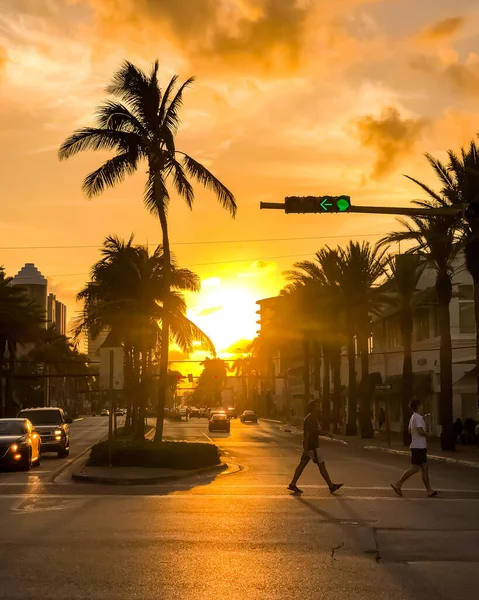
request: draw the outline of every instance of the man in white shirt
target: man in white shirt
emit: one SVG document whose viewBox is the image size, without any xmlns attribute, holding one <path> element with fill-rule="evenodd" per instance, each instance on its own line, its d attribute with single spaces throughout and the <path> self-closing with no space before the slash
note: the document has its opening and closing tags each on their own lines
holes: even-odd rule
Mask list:
<svg viewBox="0 0 479 600">
<path fill-rule="evenodd" d="M 433 489 L 430 484 L 427 460 L 427 438 L 426 427 L 424 419 L 418 412 L 420 405 L 420 401 L 415 399 L 411 401 L 410 406 L 413 412 L 409 424 L 409 430 L 412 440 L 410 445 L 411 455 L 411 468 L 406 471 L 398 482 L 391 485 L 392 489 L 400 496 L 402 496 L 402 486 L 405 481 L 420 471 L 422 472 L 422 478 L 427 491 L 428 497 L 433 497 L 438 496 L 439 492 Z"/>
</svg>

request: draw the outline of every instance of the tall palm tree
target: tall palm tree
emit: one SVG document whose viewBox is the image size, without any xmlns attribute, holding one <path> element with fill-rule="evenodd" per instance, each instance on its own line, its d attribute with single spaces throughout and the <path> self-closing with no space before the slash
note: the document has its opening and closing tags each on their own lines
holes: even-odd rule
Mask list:
<svg viewBox="0 0 479 600">
<path fill-rule="evenodd" d="M 125 364 L 129 390 L 141 390 L 140 411 L 145 409 L 145 391 L 148 387 L 148 358 L 151 351 L 159 350 L 161 356 L 163 338 L 162 331 L 164 320 L 168 317 L 172 339 L 185 352 L 192 352 L 194 341 L 201 341 L 208 350 L 214 353 L 214 347 L 210 339 L 193 323 L 186 316 L 186 304 L 181 291 L 200 291 L 200 279 L 188 269 L 182 269 L 177 266 L 174 256 L 170 255 L 168 261 L 170 280 L 167 292 L 164 282 L 165 264 L 166 260 L 162 247 L 158 246 L 152 254 L 144 246 L 134 246 L 132 235 L 127 242 L 115 237 L 106 238 L 102 251 L 102 258 L 92 267 L 91 280 L 78 295 L 78 299 L 84 301 L 84 308 L 76 324 L 76 335 L 88 329 L 94 338 L 101 330 L 108 329 L 115 344 L 123 344 L 125 355 Z M 164 411 L 158 413 L 157 427 L 162 431 Z M 142 419 L 137 421 L 142 428 Z M 139 382 L 141 372 L 141 387 Z"/>
<path fill-rule="evenodd" d="M 416 307 L 417 285 L 427 263 L 417 254 L 401 254 L 390 259 L 390 277 L 383 287 L 386 294 L 392 293 L 390 298 L 386 298 L 387 304 L 394 306 L 399 315 L 403 352 L 402 404 L 401 402 L 403 444 L 408 446 L 410 442 L 410 436 L 408 428 L 410 410 L 409 405 L 414 393 L 412 358 L 412 340 L 414 320 L 414 311 Z"/>
<path fill-rule="evenodd" d="M 360 400 L 360 421 L 361 437 L 370 439 L 374 434 L 372 422 L 371 405 L 371 390 L 369 378 L 369 343 L 371 331 L 370 315 L 379 311 L 382 294 L 380 285 L 381 279 L 385 276 L 388 261 L 385 250 L 366 242 L 361 243 L 350 241 L 346 248 L 339 248 L 340 286 L 343 295 L 349 327 L 354 327 L 357 336 L 361 365 Z M 351 420 L 357 416 L 348 410 L 348 428 L 350 433 L 353 428 Z"/>
<path fill-rule="evenodd" d="M 330 368 L 333 367 L 334 393 L 335 402 L 339 402 L 340 386 L 340 362 L 334 361 L 333 357 L 340 351 L 343 331 L 341 309 L 338 303 L 339 297 L 339 289 L 337 281 L 333 278 L 338 275 L 338 271 L 331 272 L 330 265 L 332 255 L 330 249 L 316 252 L 315 261 L 303 261 L 295 263 L 294 268 L 286 273 L 287 279 L 291 282 L 281 293 L 297 296 L 298 307 L 303 323 L 305 344 L 312 342 L 315 359 L 315 380 L 319 373 L 322 355 L 323 368 L 322 373 L 323 377 L 322 392 L 323 399 L 322 406 L 322 419 L 324 428 L 329 429 L 331 417 L 330 412 Z M 339 408 L 334 405 L 336 414 Z"/>
<path fill-rule="evenodd" d="M 96 112 L 97 126 L 79 129 L 62 144 L 59 151 L 59 159 L 67 159 L 81 151 L 94 150 L 105 150 L 114 151 L 115 155 L 86 177 L 82 189 L 91 197 L 99 194 L 107 187 L 112 187 L 137 170 L 141 162 L 146 162 L 148 171 L 144 199 L 147 209 L 159 218 L 162 231 L 162 250 L 164 254 L 163 284 L 165 292 L 164 298 L 166 303 L 171 302 L 169 292 L 172 281 L 170 262 L 171 257 L 167 215 L 170 198 L 168 183 L 172 185 L 177 194 L 192 208 L 195 196 L 189 177 L 214 192 L 222 206 L 234 217 L 237 210 L 234 195 L 209 170 L 186 153 L 176 149 L 175 139 L 180 123 L 179 110 L 182 104 L 183 92 L 195 79 L 190 78 L 177 88 L 178 76 L 173 76 L 164 91 L 159 86 L 157 60 L 148 75 L 126 60 L 105 90 L 117 99 L 104 102 Z M 163 416 L 167 390 L 168 352 L 170 337 L 170 310 L 166 307 L 161 333 L 161 350 L 159 366 L 159 381 L 158 414 Z M 162 426 L 156 432 L 155 441 L 162 441 Z"/>
<path fill-rule="evenodd" d="M 452 219 L 460 232 L 463 240 L 466 267 L 473 280 L 476 333 L 476 380 L 478 403 L 479 407 L 479 147 L 473 139 L 467 148 L 461 148 L 459 155 L 449 149 L 447 165 L 426 153 L 426 157 L 438 177 L 442 187 L 439 194 L 423 183 L 411 177 L 408 177 L 421 187 L 428 195 L 434 206 L 440 206 L 449 205 L 461 207 L 467 206 L 471 207 L 463 213 L 465 217 L 461 222 L 456 219 Z"/>
<path fill-rule="evenodd" d="M 381 245 L 406 241 L 414 242 L 414 246 L 408 251 L 416 253 L 429 265 L 436 270 L 435 286 L 438 302 L 439 333 L 441 338 L 440 347 L 440 379 L 441 383 L 440 402 L 441 445 L 444 450 L 455 449 L 455 438 L 453 430 L 452 375 L 452 348 L 449 307 L 452 297 L 452 281 L 453 265 L 456 258 L 461 249 L 461 244 L 457 234 L 458 228 L 457 220 L 442 216 L 427 217 L 411 217 L 409 221 L 398 219 L 405 229 L 404 231 L 394 232 L 379 241 Z M 415 200 L 415 204 L 428 208 L 435 206 L 432 202 Z"/>
</svg>

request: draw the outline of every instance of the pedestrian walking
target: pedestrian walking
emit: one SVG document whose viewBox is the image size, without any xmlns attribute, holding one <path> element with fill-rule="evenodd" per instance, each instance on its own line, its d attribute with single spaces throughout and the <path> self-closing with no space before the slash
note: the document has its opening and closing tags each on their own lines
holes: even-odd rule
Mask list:
<svg viewBox="0 0 479 600">
<path fill-rule="evenodd" d="M 427 491 L 428 497 L 433 497 L 438 496 L 439 492 L 433 489 L 430 484 L 427 460 L 427 438 L 426 425 L 423 417 L 418 413 L 421 405 L 419 400 L 415 399 L 410 402 L 410 407 L 413 412 L 409 424 L 409 431 L 412 440 L 410 445 L 411 455 L 411 466 L 402 476 L 398 482 L 391 484 L 392 489 L 400 496 L 402 496 L 402 486 L 407 480 L 420 471 L 421 471 L 423 481 Z"/>
<path fill-rule="evenodd" d="M 299 464 L 296 469 L 292 480 L 288 487 L 288 489 L 296 493 L 302 493 L 302 490 L 297 487 L 297 483 L 301 475 L 308 463 L 312 460 L 318 466 L 320 473 L 328 485 L 330 493 L 334 493 L 342 487 L 343 483 L 337 484 L 333 483 L 326 468 L 323 458 L 318 454 L 320 430 L 318 420 L 318 405 L 316 401 L 312 401 L 308 403 L 308 413 L 304 420 L 303 431 L 303 452 Z"/>
</svg>

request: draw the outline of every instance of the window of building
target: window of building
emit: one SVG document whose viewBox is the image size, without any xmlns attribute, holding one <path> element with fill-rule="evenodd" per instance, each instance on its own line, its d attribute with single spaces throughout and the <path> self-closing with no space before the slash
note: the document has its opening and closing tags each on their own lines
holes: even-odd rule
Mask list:
<svg viewBox="0 0 479 600">
<path fill-rule="evenodd" d="M 414 339 L 417 341 L 421 341 L 429 339 L 430 335 L 430 327 L 429 314 L 430 312 L 428 308 L 420 308 L 415 312 L 414 325 Z"/>
<path fill-rule="evenodd" d="M 397 317 L 392 317 L 387 320 L 386 324 L 387 338 L 387 342 L 388 348 L 395 348 L 401 346 L 402 341 L 401 339 L 401 335 L 399 321 Z"/>
<path fill-rule="evenodd" d="M 459 325 L 461 334 L 472 334 L 476 332 L 475 321 L 474 306 L 473 285 L 459 285 Z"/>
</svg>

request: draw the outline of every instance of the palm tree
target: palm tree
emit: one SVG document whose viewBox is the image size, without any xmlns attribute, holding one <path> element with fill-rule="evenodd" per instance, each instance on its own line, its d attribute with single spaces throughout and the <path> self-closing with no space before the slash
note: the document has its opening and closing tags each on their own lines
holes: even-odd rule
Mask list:
<svg viewBox="0 0 479 600">
<path fill-rule="evenodd" d="M 371 390 L 369 378 L 369 341 L 371 332 L 370 315 L 378 312 L 381 302 L 382 293 L 379 283 L 386 273 L 387 261 L 386 250 L 371 246 L 368 242 L 359 243 L 350 241 L 346 248 L 340 248 L 338 252 L 339 270 L 339 286 L 341 290 L 345 307 L 348 331 L 349 337 L 355 329 L 357 337 L 361 363 L 360 402 L 360 419 L 361 437 L 370 439 L 374 434 L 371 416 Z M 356 429 L 351 420 L 356 419 L 355 408 L 349 404 L 348 417 L 348 433 L 351 434 Z M 354 345 L 348 349 L 348 355 L 351 359 L 354 351 Z"/>
<path fill-rule="evenodd" d="M 427 185 L 411 177 L 408 177 L 421 187 L 428 195 L 434 206 L 440 206 L 449 205 L 461 207 L 468 206 L 464 214 L 465 218 L 460 222 L 453 217 L 453 221 L 460 231 L 463 241 L 466 267 L 473 280 L 476 332 L 476 349 L 477 395 L 479 404 L 479 258 L 479 147 L 473 139 L 467 148 L 461 148 L 459 155 L 451 150 L 448 151 L 449 162 L 445 164 L 426 153 L 426 157 L 441 182 L 442 188 L 438 194 Z"/>
<path fill-rule="evenodd" d="M 417 253 L 424 261 L 428 265 L 435 269 L 436 273 L 435 287 L 438 301 L 438 308 L 439 330 L 441 339 L 440 346 L 440 378 L 441 382 L 440 403 L 441 445 L 444 450 L 455 449 L 455 437 L 453 431 L 452 376 L 452 349 L 449 306 L 452 298 L 452 282 L 453 264 L 461 249 L 461 245 L 457 235 L 458 227 L 458 221 L 446 216 L 430 216 L 425 217 L 411 217 L 409 221 L 398 219 L 406 231 L 393 232 L 379 241 L 381 245 L 406 241 L 414 242 L 414 246 L 410 249 L 408 253 Z M 435 206 L 432 202 L 424 201 L 415 201 L 414 203 L 425 208 L 430 208 Z"/>
<path fill-rule="evenodd" d="M 158 349 L 161 357 L 163 321 L 168 317 L 172 339 L 185 352 L 192 352 L 194 341 L 201 341 L 207 349 L 214 353 L 214 347 L 210 339 L 193 323 L 186 316 L 186 304 L 181 291 L 200 291 L 200 279 L 188 269 L 182 269 L 177 266 L 174 256 L 169 256 L 170 283 L 167 294 L 164 282 L 165 256 L 162 247 L 158 246 L 152 254 L 144 246 L 134 246 L 132 235 L 127 242 L 115 237 L 106 237 L 102 251 L 103 257 L 92 267 L 91 280 L 78 295 L 78 299 L 84 301 L 84 307 L 76 325 L 76 336 L 88 329 L 94 338 L 103 330 L 108 329 L 110 338 L 118 345 L 123 344 L 125 355 L 126 384 L 130 394 L 137 392 L 141 395 L 140 410 L 144 412 L 149 379 L 150 353 Z M 162 431 L 164 411 L 157 415 L 157 427 Z M 143 421 L 140 413 L 136 421 L 141 429 Z"/>
<path fill-rule="evenodd" d="M 142 161 L 147 162 L 148 174 L 145 188 L 144 201 L 147 209 L 159 218 L 162 231 L 162 251 L 164 255 L 163 283 L 164 291 L 164 300 L 168 306 L 171 297 L 169 291 L 172 284 L 171 259 L 167 214 L 170 198 L 168 182 L 172 183 L 174 189 L 192 209 L 195 196 L 189 177 L 214 192 L 222 206 L 234 217 L 237 209 L 234 196 L 209 170 L 186 153 L 176 150 L 175 139 L 180 124 L 179 111 L 182 104 L 183 92 L 195 79 L 190 77 L 177 89 L 178 76 L 174 75 L 163 92 L 158 81 L 158 60 L 154 63 L 150 73 L 146 74 L 126 60 L 113 78 L 106 91 L 119 100 L 108 100 L 99 107 L 96 114 L 97 126 L 79 129 L 63 143 L 59 151 L 59 159 L 67 159 L 81 151 L 92 150 L 114 150 L 115 155 L 86 177 L 82 189 L 91 197 L 99 194 L 107 187 L 112 187 L 137 170 Z M 167 390 L 168 354 L 171 324 L 169 307 L 165 306 L 165 312 L 161 332 L 161 348 L 159 371 L 158 415 L 163 415 Z M 162 427 L 158 427 L 154 441 L 162 441 Z"/>
<path fill-rule="evenodd" d="M 414 393 L 412 359 L 412 340 L 414 320 L 414 311 L 416 306 L 417 286 L 426 265 L 419 254 L 396 255 L 390 262 L 391 275 L 383 288 L 386 293 L 392 292 L 391 298 L 386 299 L 387 304 L 394 306 L 399 314 L 402 343 L 404 349 L 403 362 L 402 397 L 402 426 L 403 442 L 407 447 L 410 442 L 410 436 L 408 426 L 410 412 L 409 405 Z"/>
<path fill-rule="evenodd" d="M 333 367 L 334 399 L 335 418 L 337 416 L 341 385 L 340 378 L 340 364 L 337 360 L 337 353 L 340 355 L 343 330 L 341 308 L 338 302 L 340 297 L 338 282 L 334 279 L 340 272 L 332 270 L 331 266 L 338 265 L 332 259 L 334 252 L 329 249 L 323 250 L 316 253 L 316 261 L 303 261 L 294 264 L 294 268 L 286 273 L 287 278 L 291 283 L 281 292 L 297 298 L 296 320 L 301 316 L 305 350 L 305 356 L 308 357 L 310 344 L 312 342 L 315 369 L 315 380 L 317 389 L 322 356 L 323 365 L 322 406 L 322 420 L 324 429 L 329 429 L 331 417 L 330 412 L 330 368 Z M 304 363 L 308 364 L 307 357 Z"/>
<path fill-rule="evenodd" d="M 15 412 L 13 384 L 17 359 L 18 344 L 23 345 L 30 342 L 34 342 L 41 333 L 41 328 L 45 321 L 45 315 L 35 303 L 29 299 L 25 291 L 20 287 L 11 285 L 12 279 L 6 276 L 4 268 L 0 266 L 0 415 L 5 416 L 15 416 Z M 3 392 L 2 377 L 5 379 L 5 396 Z M 5 361 L 8 353 L 8 363 Z"/>
</svg>

